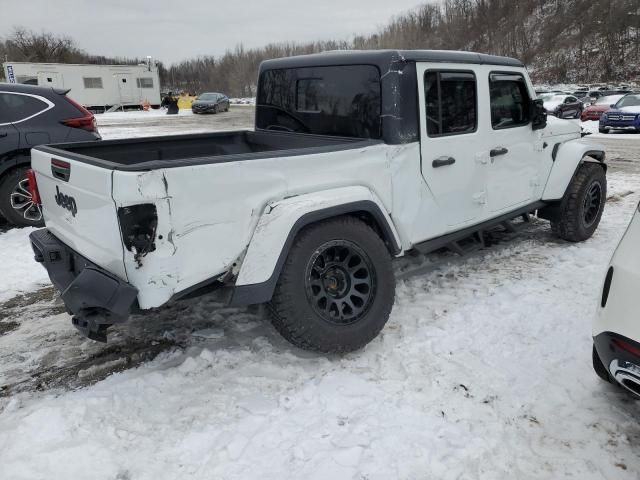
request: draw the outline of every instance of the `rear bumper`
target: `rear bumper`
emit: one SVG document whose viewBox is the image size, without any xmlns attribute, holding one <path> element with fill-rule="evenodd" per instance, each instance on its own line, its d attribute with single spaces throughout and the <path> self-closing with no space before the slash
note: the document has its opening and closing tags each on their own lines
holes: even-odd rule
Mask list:
<svg viewBox="0 0 640 480">
<path fill-rule="evenodd" d="M 60 293 L 67 309 L 73 316 L 73 324 L 84 335 L 95 340 L 106 341 L 106 329 L 112 324 L 126 321 L 136 301 L 138 291 L 135 287 L 121 280 L 77 253 L 60 241 L 45 228 L 29 234 L 36 261 L 44 265 L 53 284 Z"/>
<path fill-rule="evenodd" d="M 635 395 L 640 397 L 640 355 L 636 355 L 633 351 L 640 351 L 640 343 L 628 338 L 613 332 L 604 332 L 594 337 L 594 343 L 598 356 L 607 370 L 611 379 L 625 388 Z"/>
</svg>

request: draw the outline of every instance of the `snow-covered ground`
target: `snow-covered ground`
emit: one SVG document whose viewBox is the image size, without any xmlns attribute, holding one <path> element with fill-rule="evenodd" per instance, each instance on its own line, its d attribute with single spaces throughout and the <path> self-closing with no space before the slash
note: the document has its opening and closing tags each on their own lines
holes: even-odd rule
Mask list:
<svg viewBox="0 0 640 480">
<path fill-rule="evenodd" d="M 277 336 L 261 311 L 224 307 L 205 297 L 146 317 L 138 317 L 116 330 L 114 346 L 96 344 L 75 334 L 65 313 L 54 310 L 48 296 L 6 311 L 16 328 L 0 338 L 0 479 L 174 479 L 178 478 L 271 479 L 551 479 L 569 477 L 584 479 L 637 479 L 640 468 L 640 405 L 625 393 L 599 380 L 591 368 L 591 320 L 607 263 L 640 198 L 640 142 L 629 143 L 609 169 L 609 200 L 600 228 L 591 240 L 576 245 L 554 239 L 546 222 L 535 220 L 517 235 L 496 234 L 497 244 L 467 257 L 442 254 L 402 258 L 395 262 L 398 290 L 392 317 L 380 337 L 362 351 L 342 357 L 313 355 L 296 349 Z M 31 256 L 23 229 L 0 233 L 0 268 Z M 36 290 L 43 273 L 28 268 L 15 291 Z M 147 345 L 167 346 L 153 361 L 140 361 L 138 357 Z M 91 376 L 102 370 L 117 372 L 94 384 Z M 3 286 L 8 272 L 0 269 Z"/>
<path fill-rule="evenodd" d="M 35 290 L 50 283 L 46 271 L 33 260 L 34 254 L 29 245 L 28 235 L 35 229 L 29 228 L 13 229 L 0 233 L 0 302 L 6 301 L 19 294 Z"/>
<path fill-rule="evenodd" d="M 605 134 L 599 133 L 599 128 L 598 130 L 599 122 L 597 121 L 588 121 L 584 122 L 580 122 L 583 130 L 592 134 L 592 138 L 599 138 L 618 137 L 623 138 L 636 139 L 640 140 L 640 133 L 632 132 L 627 132 L 623 130 L 614 130 L 609 132 Z"/>
</svg>

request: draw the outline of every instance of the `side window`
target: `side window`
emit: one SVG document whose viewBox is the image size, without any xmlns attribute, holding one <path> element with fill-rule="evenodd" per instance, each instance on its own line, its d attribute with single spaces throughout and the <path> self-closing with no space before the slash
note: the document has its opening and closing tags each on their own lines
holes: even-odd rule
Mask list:
<svg viewBox="0 0 640 480">
<path fill-rule="evenodd" d="M 530 116 L 531 100 L 528 93 L 526 82 L 523 75 L 516 73 L 491 73 L 489 79 L 491 119 L 493 129 L 509 128 L 523 126 L 529 124 L 530 120 Z"/>
<path fill-rule="evenodd" d="M 25 119 L 31 117 L 44 110 L 49 106 L 46 103 L 32 96 L 0 92 L 0 123 L 14 123 Z"/>
<path fill-rule="evenodd" d="M 475 74 L 469 72 L 447 71 L 426 71 L 424 80 L 427 126 L 427 134 L 431 136 L 454 135 L 474 132 L 477 128 L 477 91 Z"/>
<path fill-rule="evenodd" d="M 103 87 L 102 77 L 83 77 L 84 88 L 87 89 L 102 89 Z"/>
<path fill-rule="evenodd" d="M 137 87 L 140 88 L 153 88 L 153 78 L 145 77 L 141 77 L 136 79 Z"/>
</svg>

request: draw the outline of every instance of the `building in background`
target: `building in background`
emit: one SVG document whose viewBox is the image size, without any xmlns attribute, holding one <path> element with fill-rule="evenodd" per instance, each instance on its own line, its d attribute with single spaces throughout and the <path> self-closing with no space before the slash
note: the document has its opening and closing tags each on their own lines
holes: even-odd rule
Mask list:
<svg viewBox="0 0 640 480">
<path fill-rule="evenodd" d="M 45 86 L 69 90 L 68 96 L 94 112 L 112 109 L 138 107 L 147 102 L 155 108 L 161 104 L 158 69 L 150 60 L 148 64 L 134 65 L 107 65 L 11 62 L 2 63 L 6 80 L 11 83 Z"/>
</svg>

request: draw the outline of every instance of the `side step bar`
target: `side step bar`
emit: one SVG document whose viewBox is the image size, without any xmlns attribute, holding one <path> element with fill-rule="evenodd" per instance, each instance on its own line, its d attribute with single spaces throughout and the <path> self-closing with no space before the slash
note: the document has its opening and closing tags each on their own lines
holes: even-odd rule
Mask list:
<svg viewBox="0 0 640 480">
<path fill-rule="evenodd" d="M 446 247 L 453 251 L 462 255 L 472 252 L 484 247 L 484 240 L 483 231 L 498 225 L 503 225 L 508 231 L 513 232 L 517 230 L 515 226 L 510 223 L 511 220 L 521 216 L 526 223 L 530 221 L 529 214 L 547 205 L 545 202 L 538 201 L 517 209 L 513 211 L 479 224 L 430 240 L 417 244 L 414 248 L 420 252 L 426 254 Z"/>
</svg>

